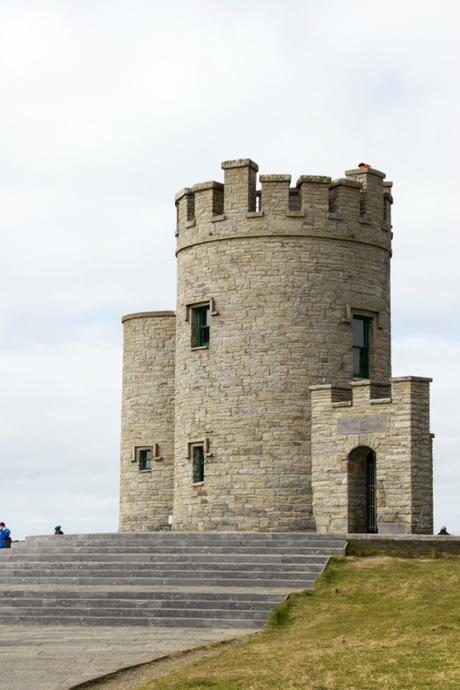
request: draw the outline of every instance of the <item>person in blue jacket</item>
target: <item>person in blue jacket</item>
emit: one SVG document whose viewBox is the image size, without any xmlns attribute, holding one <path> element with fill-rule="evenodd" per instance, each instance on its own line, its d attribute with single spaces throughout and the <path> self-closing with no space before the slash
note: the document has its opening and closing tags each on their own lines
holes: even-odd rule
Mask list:
<svg viewBox="0 0 460 690">
<path fill-rule="evenodd" d="M 4 522 L 0 522 L 0 548 L 8 548 L 11 546 L 11 542 L 10 531 L 6 526 Z"/>
</svg>

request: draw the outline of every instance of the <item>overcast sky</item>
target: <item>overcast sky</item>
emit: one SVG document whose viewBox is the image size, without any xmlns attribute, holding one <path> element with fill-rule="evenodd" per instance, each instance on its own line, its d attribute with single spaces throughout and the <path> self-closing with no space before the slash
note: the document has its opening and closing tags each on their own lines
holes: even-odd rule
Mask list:
<svg viewBox="0 0 460 690">
<path fill-rule="evenodd" d="M 14 537 L 49 532 L 58 523 L 68 532 L 117 530 L 122 336 L 120 317 L 127 312 L 175 308 L 174 195 L 180 188 L 208 179 L 222 179 L 221 160 L 250 156 L 264 173 L 319 174 L 338 177 L 364 159 L 394 180 L 393 336 L 393 375 L 432 375 L 432 427 L 435 437 L 435 524 L 460 533 L 460 424 L 458 398 L 460 387 L 460 311 L 458 177 L 460 90 L 458 76 L 460 3 L 452 1 L 364 1 L 178 0 L 166 3 L 138 0 L 0 0 L 0 519 L 9 523 Z"/>
</svg>

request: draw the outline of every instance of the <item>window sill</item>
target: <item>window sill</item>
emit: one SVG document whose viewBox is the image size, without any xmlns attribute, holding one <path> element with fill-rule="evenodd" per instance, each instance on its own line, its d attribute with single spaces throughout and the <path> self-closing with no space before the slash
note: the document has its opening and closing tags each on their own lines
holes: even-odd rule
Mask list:
<svg viewBox="0 0 460 690">
<path fill-rule="evenodd" d="M 191 350 L 195 351 L 196 350 L 208 350 L 209 348 L 209 346 L 207 345 L 205 346 L 193 346 L 192 345 Z"/>
<path fill-rule="evenodd" d="M 204 480 L 196 482 L 192 482 L 192 487 L 196 487 L 203 486 L 204 484 Z"/>
<path fill-rule="evenodd" d="M 150 473 L 152 472 L 151 468 L 149 469 L 139 469 L 139 472 L 144 474 L 145 473 Z"/>
</svg>

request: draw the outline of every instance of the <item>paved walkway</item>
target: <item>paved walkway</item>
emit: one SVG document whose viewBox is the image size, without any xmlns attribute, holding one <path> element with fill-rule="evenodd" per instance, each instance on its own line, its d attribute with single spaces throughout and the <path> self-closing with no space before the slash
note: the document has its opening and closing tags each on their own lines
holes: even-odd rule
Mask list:
<svg viewBox="0 0 460 690">
<path fill-rule="evenodd" d="M 177 651 L 247 635 L 249 630 L 142 627 L 54 626 L 0 625 L 0 690 L 67 690 L 74 685 L 124 667 L 149 661 Z"/>
</svg>

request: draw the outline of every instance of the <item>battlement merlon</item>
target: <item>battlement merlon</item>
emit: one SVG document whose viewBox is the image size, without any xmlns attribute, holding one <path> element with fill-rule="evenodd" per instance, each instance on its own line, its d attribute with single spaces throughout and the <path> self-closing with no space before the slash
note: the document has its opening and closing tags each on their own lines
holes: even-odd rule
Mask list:
<svg viewBox="0 0 460 690">
<path fill-rule="evenodd" d="M 384 173 L 368 166 L 347 170 L 344 177 L 334 180 L 327 176 L 315 175 L 300 175 L 295 187 L 290 187 L 291 175 L 260 175 L 261 191 L 257 191 L 258 165 L 250 159 L 223 161 L 224 182 L 210 181 L 183 188 L 176 196 L 178 232 L 195 224 L 204 224 L 218 221 L 243 222 L 253 226 L 262 216 L 281 219 L 282 215 L 290 220 L 291 224 L 323 225 L 327 223 L 360 224 L 361 230 L 365 232 L 366 226 L 372 226 L 372 232 L 391 229 L 392 183 L 384 181 Z M 388 246 L 390 238 L 386 239 L 382 236 L 381 241 Z"/>
<path fill-rule="evenodd" d="M 258 166 L 255 162 L 250 159 L 236 159 L 222 162 L 221 167 L 224 171 L 224 214 L 228 216 L 241 213 L 252 212 L 256 210 L 256 190 Z"/>
<path fill-rule="evenodd" d="M 330 203 L 329 197 L 330 193 L 330 185 L 332 181 L 331 177 L 315 175 L 301 175 L 297 181 L 297 188 L 299 192 L 300 200 L 300 209 L 307 214 L 314 215 L 323 215 L 329 213 Z"/>
<path fill-rule="evenodd" d="M 361 216 L 366 218 L 372 222 L 384 222 L 384 198 L 385 190 L 384 185 L 385 173 L 364 164 L 359 167 L 345 171 L 345 175 L 347 179 L 351 179 L 361 183 L 362 187 L 361 196 Z"/>
</svg>

